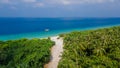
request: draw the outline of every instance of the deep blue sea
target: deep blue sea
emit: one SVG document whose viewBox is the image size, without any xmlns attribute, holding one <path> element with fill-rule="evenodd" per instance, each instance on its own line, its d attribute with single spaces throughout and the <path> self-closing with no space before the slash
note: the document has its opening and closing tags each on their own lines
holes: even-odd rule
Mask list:
<svg viewBox="0 0 120 68">
<path fill-rule="evenodd" d="M 11 40 L 23 38 L 43 38 L 51 36 L 53 36 L 63 33 L 65 33 L 73 31 L 89 30 L 91 29 L 102 28 L 107 27 L 116 26 L 120 25 L 120 18 L 0 18 L 0 40 Z M 50 31 L 45 31 L 46 29 Z"/>
</svg>

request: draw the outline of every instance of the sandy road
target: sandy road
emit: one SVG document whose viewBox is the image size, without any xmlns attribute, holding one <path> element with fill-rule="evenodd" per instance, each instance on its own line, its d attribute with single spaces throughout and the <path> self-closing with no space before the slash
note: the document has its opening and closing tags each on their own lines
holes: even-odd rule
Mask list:
<svg viewBox="0 0 120 68">
<path fill-rule="evenodd" d="M 46 63 L 45 68 L 57 68 L 59 62 L 61 58 L 60 56 L 62 55 L 63 49 L 63 39 L 61 38 L 58 39 L 58 36 L 54 36 L 56 37 L 51 37 L 51 40 L 55 42 L 55 45 L 52 47 L 51 52 L 52 53 L 51 56 L 51 60 L 47 65 Z"/>
</svg>

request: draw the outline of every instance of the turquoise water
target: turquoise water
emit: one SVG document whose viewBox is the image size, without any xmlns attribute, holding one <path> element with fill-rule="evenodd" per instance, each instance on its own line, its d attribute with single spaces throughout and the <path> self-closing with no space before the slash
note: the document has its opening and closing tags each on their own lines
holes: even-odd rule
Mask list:
<svg viewBox="0 0 120 68">
<path fill-rule="evenodd" d="M 120 24 L 120 18 L 109 18 L 103 19 L 105 18 L 101 19 L 101 18 L 99 19 L 94 18 L 96 19 L 92 18 L 92 19 L 87 18 L 83 19 L 79 18 L 75 19 L 69 19 L 53 18 L 49 18 L 45 19 L 47 18 L 40 19 L 42 18 L 33 19 L 35 18 L 30 19 L 22 18 L 11 18 L 13 19 L 9 18 L 0 18 L 0 40 L 14 40 L 24 38 L 32 39 L 33 38 L 44 38 L 52 36 L 55 36 L 62 33 L 66 33 L 74 31 L 92 30 L 94 29 L 103 28 L 115 26 L 119 26 Z M 43 30 L 47 29 L 51 30 L 47 32 Z"/>
<path fill-rule="evenodd" d="M 119 26 L 117 25 L 111 25 L 113 26 L 108 26 L 96 27 L 92 28 L 80 29 L 79 28 L 77 29 L 61 30 L 62 31 L 54 31 L 50 32 L 52 31 L 46 32 L 39 32 L 25 33 L 20 34 L 8 35 L 4 35 L 0 36 L 0 40 L 14 40 L 24 38 L 32 39 L 33 38 L 45 38 L 53 36 L 56 36 L 63 33 L 68 33 L 74 31 L 78 31 L 91 30 L 99 29 L 103 28 L 107 28 L 115 26 Z"/>
</svg>

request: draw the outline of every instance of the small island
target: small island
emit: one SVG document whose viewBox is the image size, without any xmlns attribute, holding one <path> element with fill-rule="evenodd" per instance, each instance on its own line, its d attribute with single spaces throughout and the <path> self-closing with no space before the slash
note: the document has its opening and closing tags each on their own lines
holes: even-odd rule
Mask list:
<svg viewBox="0 0 120 68">
<path fill-rule="evenodd" d="M 120 68 L 120 0 L 0 0 L 0 68 Z"/>
<path fill-rule="evenodd" d="M 104 68 L 119 68 L 120 66 L 120 26 L 114 26 L 116 27 L 104 28 L 103 28 L 95 30 L 91 30 L 74 32 L 69 33 L 65 34 L 60 34 L 60 41 L 58 37 L 51 37 L 47 39 L 24 39 L 16 40 L 0 41 L 0 68 L 40 68 L 51 68 L 50 66 L 54 67 L 55 68 L 90 68 L 99 68 L 97 67 Z M 59 48 L 63 49 L 63 51 L 61 54 L 57 52 L 61 49 Z M 56 62 L 55 60 L 58 58 L 60 59 Z M 52 58 L 51 60 L 51 56 L 55 56 Z M 63 42 L 63 43 L 61 42 L 62 40 Z M 55 58 L 56 56 L 57 58 Z M 53 59 L 54 61 L 52 61 Z M 57 48 L 59 49 L 56 49 Z M 56 64 L 53 64 L 54 63 Z"/>
</svg>

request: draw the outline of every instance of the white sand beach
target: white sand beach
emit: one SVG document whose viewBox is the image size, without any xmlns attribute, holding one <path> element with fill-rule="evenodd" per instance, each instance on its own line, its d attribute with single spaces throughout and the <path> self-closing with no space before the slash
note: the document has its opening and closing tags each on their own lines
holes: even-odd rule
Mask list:
<svg viewBox="0 0 120 68">
<path fill-rule="evenodd" d="M 60 56 L 62 55 L 63 49 L 63 39 L 61 38 L 58 39 L 59 36 L 54 36 L 56 37 L 51 37 L 51 40 L 55 42 L 55 45 L 52 47 L 51 52 L 52 53 L 51 56 L 51 61 L 47 64 L 46 64 L 44 68 L 57 68 L 59 62 L 61 58 Z"/>
</svg>

